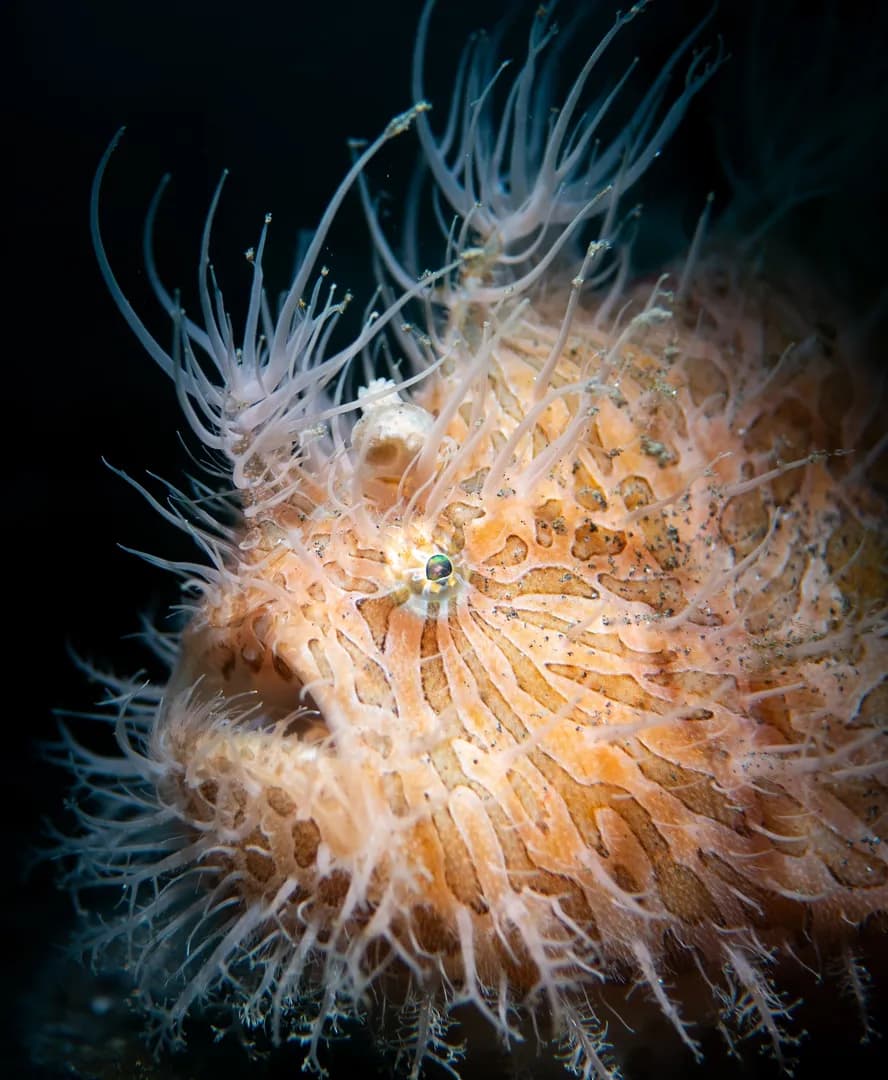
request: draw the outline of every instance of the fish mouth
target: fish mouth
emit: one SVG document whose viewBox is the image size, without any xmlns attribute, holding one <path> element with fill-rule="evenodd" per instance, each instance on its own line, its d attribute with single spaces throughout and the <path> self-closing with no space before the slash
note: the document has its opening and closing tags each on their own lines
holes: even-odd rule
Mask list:
<svg viewBox="0 0 888 1080">
<path fill-rule="evenodd" d="M 231 734 L 237 733 L 274 736 L 287 742 L 318 746 L 330 740 L 331 732 L 323 710 L 311 688 L 281 655 L 267 648 L 260 639 L 254 638 L 249 646 L 237 644 L 237 634 L 227 640 L 208 626 L 198 630 L 185 630 L 179 663 L 172 677 L 168 692 L 167 725 L 172 728 L 178 726 L 186 714 L 189 718 L 185 724 L 194 736 L 225 729 Z"/>
</svg>

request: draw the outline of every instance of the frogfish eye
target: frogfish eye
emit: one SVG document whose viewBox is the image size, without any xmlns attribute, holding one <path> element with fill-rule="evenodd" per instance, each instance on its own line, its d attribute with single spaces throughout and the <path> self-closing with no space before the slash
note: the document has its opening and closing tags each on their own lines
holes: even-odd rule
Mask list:
<svg viewBox="0 0 888 1080">
<path fill-rule="evenodd" d="M 426 578 L 432 582 L 440 582 L 445 580 L 452 574 L 453 570 L 452 564 L 449 558 L 445 555 L 440 553 L 432 556 L 427 561 L 425 570 Z"/>
</svg>

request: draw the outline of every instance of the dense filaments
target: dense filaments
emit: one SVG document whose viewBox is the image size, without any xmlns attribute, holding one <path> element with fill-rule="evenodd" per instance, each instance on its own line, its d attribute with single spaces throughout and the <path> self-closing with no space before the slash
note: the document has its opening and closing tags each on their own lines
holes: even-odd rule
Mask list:
<svg viewBox="0 0 888 1080">
<path fill-rule="evenodd" d="M 867 978 L 857 952 L 860 927 L 888 910 L 886 552 L 883 406 L 842 339 L 812 328 L 803 302 L 743 269 L 700 258 L 686 266 L 678 298 L 660 280 L 590 295 L 583 280 L 604 241 L 594 240 L 564 297 L 527 292 L 537 273 L 499 277 L 506 252 L 537 268 L 591 210 L 587 192 L 610 184 L 612 204 L 644 166 L 704 74 L 695 60 L 683 95 L 655 122 L 667 75 L 655 81 L 614 153 L 589 159 L 590 141 L 609 94 L 572 127 L 573 92 L 551 129 L 528 118 L 552 97 L 552 65 L 540 61 L 550 30 L 540 16 L 498 128 L 486 116 L 494 54 L 475 43 L 463 63 L 447 135 L 435 142 L 420 107 L 394 122 L 349 172 L 275 321 L 263 296 L 260 241 L 243 345 L 236 347 L 208 266 L 209 223 L 200 260 L 204 327 L 188 322 L 150 271 L 178 332 L 175 356 L 166 356 L 131 310 L 100 253 L 116 301 L 154 358 L 175 377 L 191 425 L 232 469 L 241 507 L 233 524 L 214 525 L 202 490 L 160 510 L 199 539 L 213 564 L 202 576 L 182 635 L 157 641 L 172 670 L 166 687 L 111 686 L 120 758 L 107 760 L 65 741 L 76 772 L 81 837 L 71 842 L 74 886 L 126 888 L 127 908 L 96 935 L 96 948 L 125 944 L 144 1002 L 174 1039 L 191 1011 L 217 1003 L 278 1040 L 302 1038 L 310 1067 L 320 1069 L 319 1044 L 339 1017 L 395 1012 L 396 1058 L 413 1077 L 431 1061 L 456 1075 L 461 1050 L 450 1028 L 457 1007 L 472 1005 L 507 1047 L 531 1034 L 553 1041 L 575 1074 L 611 1077 L 618 1067 L 606 1033 L 608 986 L 640 982 L 691 1053 L 701 1053 L 694 1022 L 718 1023 L 729 1039 L 758 1032 L 781 1059 L 791 1034 L 777 978 L 786 961 L 840 957 L 850 990 L 863 1003 Z M 322 281 L 304 298 L 329 220 L 373 152 L 415 118 L 431 169 L 458 218 L 451 261 L 437 277 L 449 283 L 473 236 L 497 249 L 478 281 L 461 278 L 467 303 L 445 291 L 446 323 L 431 327 L 411 377 L 370 379 L 352 399 L 344 388 L 348 366 L 431 280 L 414 283 L 343 350 L 330 350 L 328 330 L 341 310 Z M 693 1015 L 668 979 L 690 972 L 707 988 L 711 1010 Z M 402 274 L 370 215 L 389 272 Z M 574 86 L 578 94 L 600 53 L 598 49 Z"/>
<path fill-rule="evenodd" d="M 445 303 L 492 303 L 530 288 L 553 268 L 560 253 L 592 218 L 600 218 L 599 236 L 613 242 L 619 202 L 649 166 L 677 126 L 690 100 L 716 69 L 722 58 L 700 51 L 690 60 L 679 95 L 664 105 L 673 74 L 706 23 L 702 23 L 681 44 L 636 105 L 630 118 L 604 146 L 600 133 L 638 60 L 632 62 L 620 80 L 589 93 L 589 84 L 613 39 L 645 8 L 643 2 L 620 14 L 585 62 L 563 99 L 558 95 L 559 71 L 570 34 L 558 35 L 549 9 L 540 7 L 531 23 L 526 57 L 509 83 L 510 67 L 497 56 L 500 34 L 472 36 L 462 55 L 444 131 L 436 138 L 428 114 L 417 117 L 417 129 L 424 152 L 423 163 L 434 179 L 433 197 L 447 246 L 446 262 L 457 256 L 462 263 L 461 280 L 444 291 Z M 418 271 L 409 231 L 406 245 L 409 273 L 399 266 L 371 213 L 373 235 L 387 268 L 405 288 Z M 417 101 L 424 97 L 424 57 L 434 1 L 425 4 L 414 52 L 413 94 Z M 415 227 L 421 188 L 416 184 L 408 209 L 408 225 Z"/>
</svg>

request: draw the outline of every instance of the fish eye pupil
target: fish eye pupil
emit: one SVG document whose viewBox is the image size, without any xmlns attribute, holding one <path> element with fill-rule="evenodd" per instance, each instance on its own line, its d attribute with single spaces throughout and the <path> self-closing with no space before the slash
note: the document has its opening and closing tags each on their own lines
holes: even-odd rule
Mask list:
<svg viewBox="0 0 888 1080">
<path fill-rule="evenodd" d="M 427 562 L 425 572 L 428 580 L 434 582 L 443 581 L 451 575 L 453 569 L 451 561 L 444 554 L 437 554 L 430 557 Z"/>
</svg>

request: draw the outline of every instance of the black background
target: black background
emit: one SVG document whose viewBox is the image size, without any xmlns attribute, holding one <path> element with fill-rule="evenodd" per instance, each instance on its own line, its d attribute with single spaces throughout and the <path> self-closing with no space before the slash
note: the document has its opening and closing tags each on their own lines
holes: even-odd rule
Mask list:
<svg viewBox="0 0 888 1080">
<path fill-rule="evenodd" d="M 67 972 L 57 959 L 71 907 L 44 865 L 22 878 L 22 856 L 33 844 L 43 815 L 59 818 L 64 779 L 40 761 L 37 746 L 54 732 L 53 708 L 88 708 L 94 696 L 66 652 L 72 647 L 101 666 L 130 672 L 145 660 L 130 635 L 142 610 L 162 612 L 175 597 L 173 582 L 116 546 L 120 543 L 174 558 L 192 553 L 101 460 L 143 479 L 146 467 L 174 480 L 189 463 L 176 435 L 182 427 L 170 384 L 143 353 L 112 304 L 96 269 L 87 230 L 88 190 L 101 153 L 121 123 L 128 129 L 106 175 L 102 214 L 109 255 L 125 291 L 163 343 L 169 333 L 141 271 L 141 226 L 147 204 L 163 172 L 174 175 L 159 218 L 157 245 L 161 274 L 192 309 L 200 231 L 210 196 L 223 168 L 231 168 L 214 237 L 215 260 L 236 322 L 242 313 L 249 273 L 241 253 L 256 242 L 265 211 L 274 213 L 266 270 L 272 288 L 286 284 L 298 230 L 314 226 L 348 163 L 346 136 L 372 137 L 410 102 L 409 73 L 419 0 L 316 4 L 82 0 L 21 0 L 3 7 L 7 44 L 3 173 L 15 190 L 5 201 L 3 420 L 4 660 L 2 809 L 4 938 L 8 938 L 5 1016 L 16 1028 L 0 1048 L 20 1075 L 31 1075 L 24 1055 Z M 834 83 L 798 95 L 798 125 L 825 138 L 837 129 L 850 153 L 824 153 L 823 168 L 835 188 L 791 216 L 784 234 L 861 320 L 887 286 L 878 228 L 884 209 L 885 143 L 876 118 L 886 99 L 869 89 L 884 84 L 885 21 L 876 4 L 844 11 L 830 32 Z M 692 106 L 686 123 L 646 179 L 643 196 L 651 219 L 649 256 L 685 243 L 709 189 L 724 207 L 731 191 L 718 152 L 718 134 L 741 160 L 757 127 L 748 120 L 748 79 L 779 109 L 796 94 L 830 13 L 826 4 L 724 2 L 703 40 L 722 34 L 731 58 Z M 428 94 L 442 119 L 455 58 L 468 30 L 495 24 L 507 2 L 441 2 L 433 23 Z M 699 3 L 658 1 L 635 22 L 610 72 L 637 49 L 648 78 L 705 10 Z M 324 254 L 336 280 L 366 300 L 371 289 L 366 226 L 351 199 Z M 878 1052 L 860 1050 L 853 1011 L 821 1018 L 831 1033 L 803 1056 L 800 1075 L 818 1075 L 819 1067 L 877 1072 Z M 414 135 L 386 148 L 371 170 L 374 186 L 391 192 L 395 209 L 416 152 Z M 586 34 L 574 47 L 580 62 L 608 24 L 613 4 L 593 4 Z M 744 1075 L 770 1075 L 771 1069 L 750 1047 Z M 216 1072 L 240 1076 L 244 1066 L 235 1049 Z M 786 61 L 753 76 L 756 62 L 774 53 Z M 717 1054 L 695 1076 L 726 1068 Z M 508 40 L 519 56 L 525 21 Z M 748 39 L 755 9 L 763 20 L 757 38 Z"/>
</svg>

